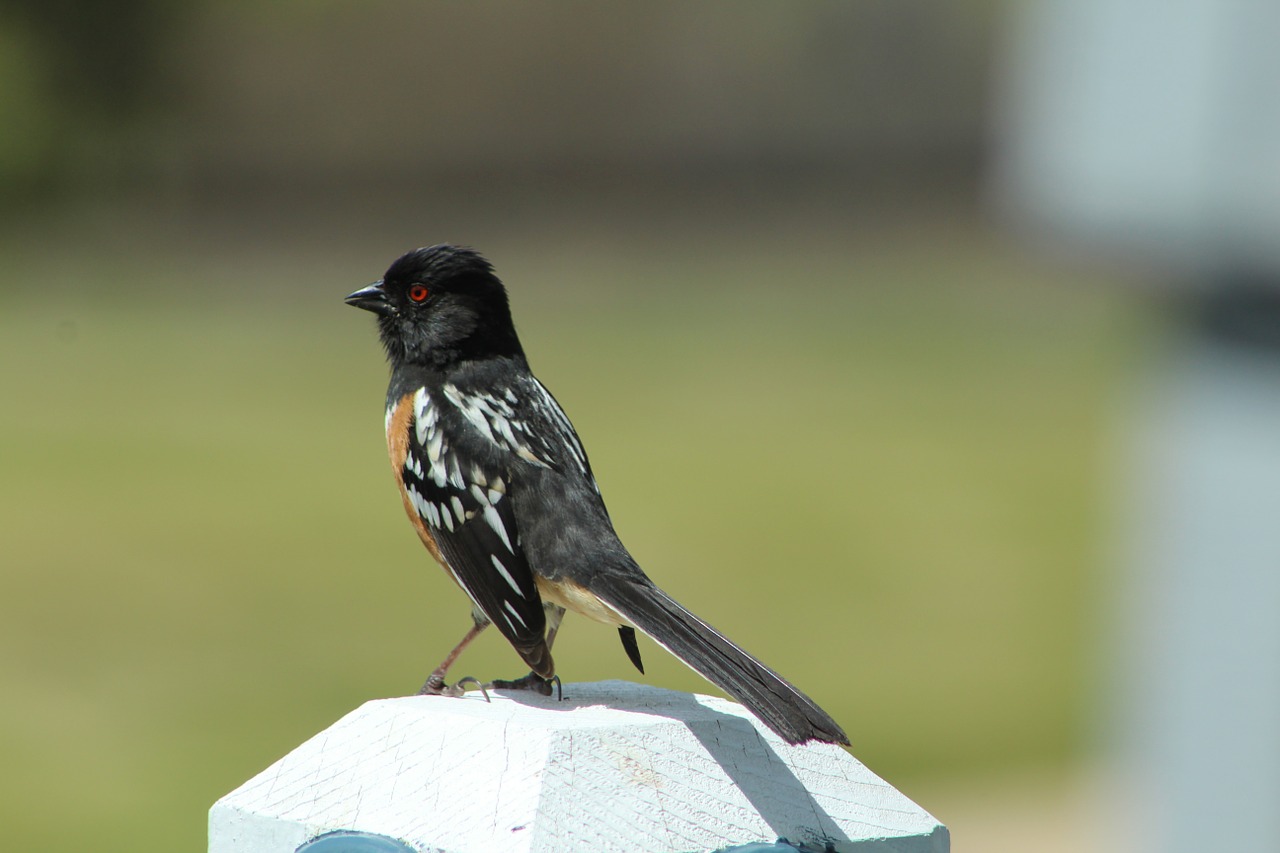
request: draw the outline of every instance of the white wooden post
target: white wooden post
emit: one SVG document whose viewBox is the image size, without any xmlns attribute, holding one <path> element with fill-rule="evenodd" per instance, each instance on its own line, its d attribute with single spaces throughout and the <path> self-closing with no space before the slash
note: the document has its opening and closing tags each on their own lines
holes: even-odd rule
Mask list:
<svg viewBox="0 0 1280 853">
<path fill-rule="evenodd" d="M 722 699 L 614 681 L 564 685 L 562 701 L 521 692 L 491 694 L 490 703 L 474 692 L 463 698 L 411 697 L 370 701 L 219 800 L 209 815 L 209 853 L 293 853 L 306 843 L 340 830 L 379 835 L 402 842 L 401 851 L 468 853 L 522 851 L 664 853 L 703 851 L 782 838 L 815 850 L 940 853 L 950 850 L 948 829 L 836 745 L 789 746 L 740 706 Z M 388 849 L 360 844 L 331 851 Z"/>
</svg>

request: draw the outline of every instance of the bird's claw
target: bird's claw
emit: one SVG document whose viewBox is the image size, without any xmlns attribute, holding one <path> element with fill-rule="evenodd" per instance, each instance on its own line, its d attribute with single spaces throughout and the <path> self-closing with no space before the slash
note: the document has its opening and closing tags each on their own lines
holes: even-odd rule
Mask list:
<svg viewBox="0 0 1280 853">
<path fill-rule="evenodd" d="M 563 700 L 562 682 L 557 674 L 546 680 L 535 673 L 531 672 L 521 678 L 513 680 L 503 680 L 499 679 L 484 683 L 473 677 L 467 676 L 459 679 L 452 685 L 445 684 L 442 674 L 434 673 L 430 676 L 419 691 L 419 695 L 447 696 L 457 698 L 466 694 L 466 685 L 472 685 L 481 692 L 487 702 L 491 701 L 488 690 L 526 690 L 548 697 L 552 695 L 552 685 L 555 684 L 555 692 L 558 700 Z"/>
<path fill-rule="evenodd" d="M 481 692 L 486 702 L 491 702 L 488 690 L 488 686 L 480 682 L 475 677 L 467 676 L 460 679 L 454 684 L 454 688 L 460 691 L 459 695 L 466 690 L 462 686 L 468 683 L 475 685 Z"/>
<path fill-rule="evenodd" d="M 484 686 L 492 689 L 513 690 L 528 690 L 548 697 L 552 695 L 552 684 L 555 684 L 558 699 L 563 700 L 561 680 L 558 675 L 545 679 L 532 672 L 517 680 L 493 680 Z"/>
<path fill-rule="evenodd" d="M 456 698 L 464 696 L 466 692 L 465 685 L 472 684 L 481 691 L 486 702 L 491 701 L 487 688 L 493 686 L 481 683 L 478 679 L 468 676 L 459 679 L 452 685 L 445 685 L 442 677 L 433 674 L 427 680 L 419 691 L 417 695 L 436 695 Z"/>
</svg>

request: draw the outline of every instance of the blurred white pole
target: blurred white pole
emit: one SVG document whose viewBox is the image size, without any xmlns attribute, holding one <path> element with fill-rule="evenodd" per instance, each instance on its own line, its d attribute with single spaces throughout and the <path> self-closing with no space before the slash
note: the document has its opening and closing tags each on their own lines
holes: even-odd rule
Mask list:
<svg viewBox="0 0 1280 853">
<path fill-rule="evenodd" d="M 1120 649 L 1115 665 L 1114 721 L 1118 723 L 1116 757 L 1148 813 L 1141 816 L 1148 849 L 1175 853 L 1212 850 L 1280 850 L 1280 349 L 1237 344 L 1214 335 L 1199 335 L 1178 344 L 1130 426 L 1134 465 L 1128 490 L 1127 576 L 1121 604 Z"/>
<path fill-rule="evenodd" d="M 998 91 L 994 188 L 1012 223 L 1041 227 L 1090 251 L 1119 251 L 1175 272 L 1177 278 L 1209 276 L 1241 269 L 1280 271 L 1280 28 L 1280 4 L 1271 0 L 1031 0 L 1014 6 L 1017 11 Z M 1202 279 L 1193 286 L 1212 286 Z"/>
<path fill-rule="evenodd" d="M 1110 659 L 1116 685 L 1106 707 L 1139 797 L 1150 810 L 1136 834 L 1151 851 L 1280 850 L 1280 4 L 1271 0 L 1031 0 L 1021 5 L 1002 85 L 994 180 L 997 202 L 1016 221 L 1087 252 L 1128 255 L 1159 271 L 1189 320 L 1164 363 L 1155 370 L 1157 390 L 1127 426 L 1133 454 L 1124 491 L 1129 498 L 1119 647 Z"/>
</svg>

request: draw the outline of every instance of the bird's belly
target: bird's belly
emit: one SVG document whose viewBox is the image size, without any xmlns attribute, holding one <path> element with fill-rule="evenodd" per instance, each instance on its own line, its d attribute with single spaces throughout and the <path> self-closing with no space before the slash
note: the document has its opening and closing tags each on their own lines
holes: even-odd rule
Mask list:
<svg viewBox="0 0 1280 853">
<path fill-rule="evenodd" d="M 543 600 L 549 602 L 596 621 L 613 626 L 629 624 L 616 612 L 583 586 L 567 581 L 552 581 L 540 576 L 535 576 L 535 583 Z"/>
</svg>

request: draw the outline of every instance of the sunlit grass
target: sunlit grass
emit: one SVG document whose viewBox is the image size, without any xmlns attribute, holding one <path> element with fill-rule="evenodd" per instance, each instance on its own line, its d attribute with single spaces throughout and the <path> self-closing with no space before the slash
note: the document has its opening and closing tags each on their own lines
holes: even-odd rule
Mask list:
<svg viewBox="0 0 1280 853">
<path fill-rule="evenodd" d="M 1060 760 L 1077 743 L 1096 513 L 1095 459 L 1113 379 L 1129 360 L 1132 312 L 1120 298 L 1050 280 L 981 235 L 937 240 L 908 232 L 885 244 L 721 244 L 664 258 L 623 245 L 574 253 L 508 246 L 506 272 L 529 358 L 577 423 L 622 536 L 655 580 L 816 697 L 849 731 L 857 755 L 893 781 L 944 769 Z M 120 256 L 85 269 L 73 259 L 38 264 L 33 257 L 14 260 L 25 279 L 38 269 L 42 288 L 0 290 L 0 518 L 4 519 L 0 604 L 0 762 L 6 769 L 0 820 L 13 847 L 134 851 L 201 849 L 205 810 L 219 796 L 364 699 L 411 692 L 468 624 L 461 595 L 430 562 L 402 517 L 381 446 L 384 369 L 369 319 L 339 301 L 390 258 L 371 257 L 365 274 L 325 266 L 325 258 L 243 258 L 195 266 L 161 257 L 140 268 Z M 606 628 L 570 620 L 556 651 L 567 681 L 637 676 Z M 496 635 L 484 637 L 456 671 L 486 677 L 519 675 L 519 661 Z M 710 688 L 647 642 L 647 682 L 698 691 Z"/>
</svg>

